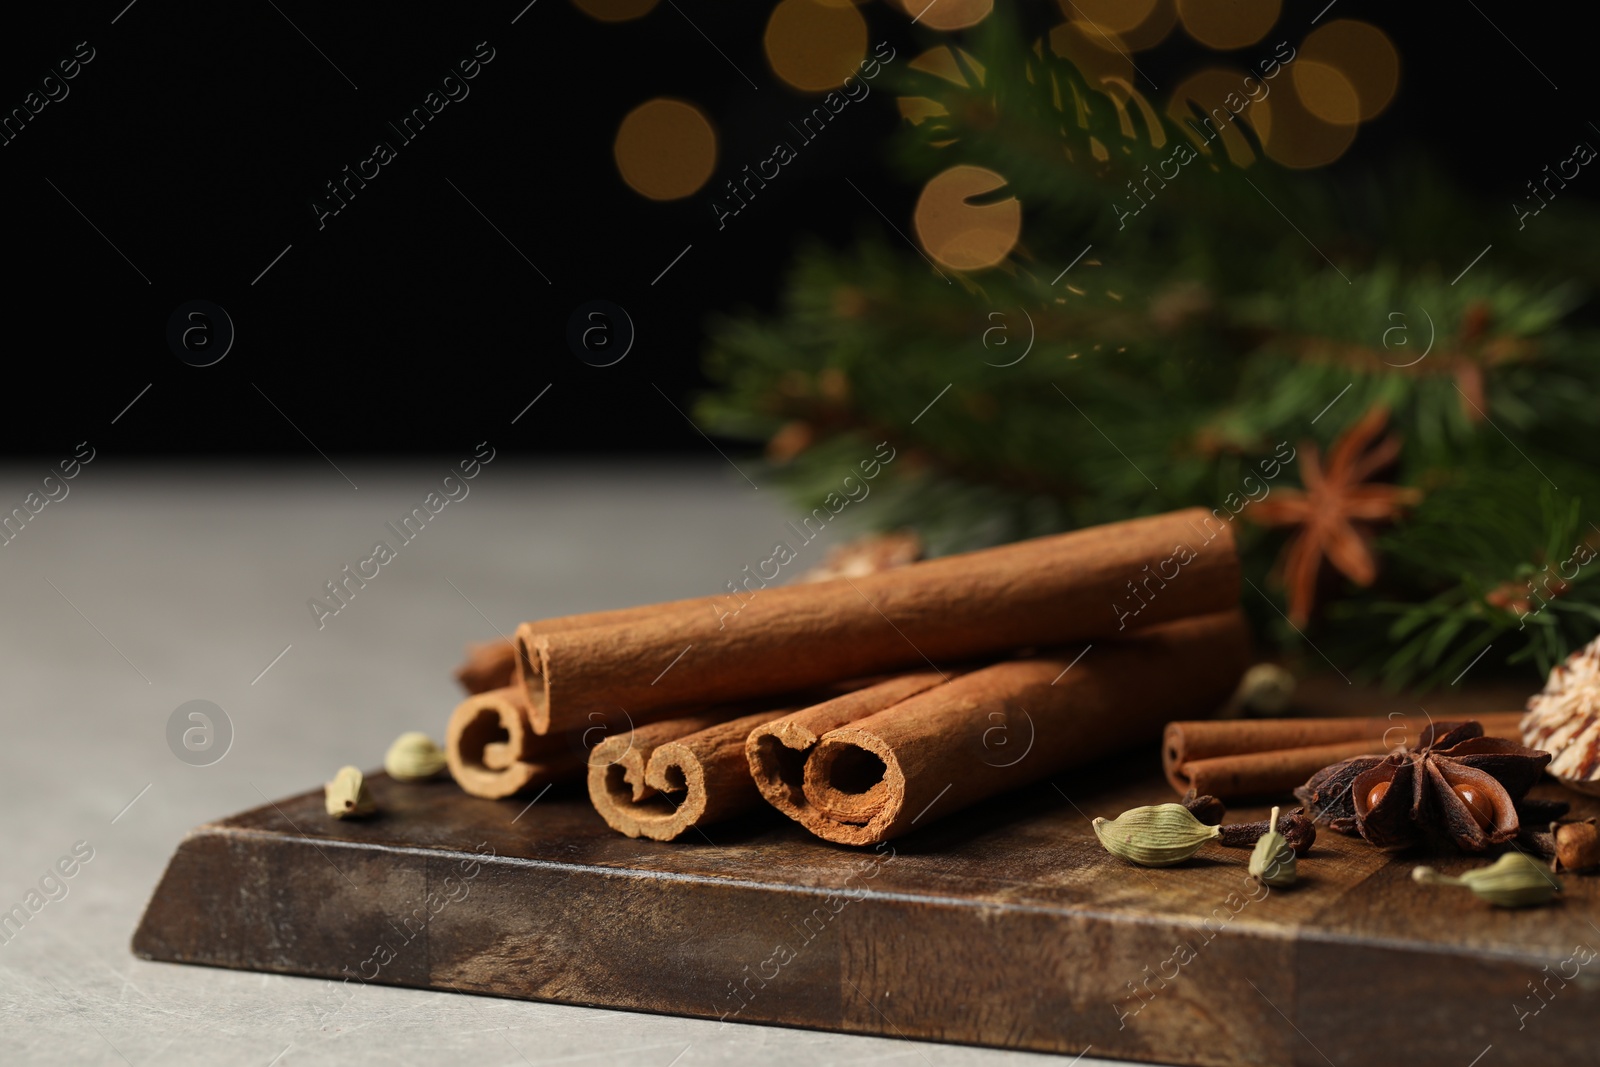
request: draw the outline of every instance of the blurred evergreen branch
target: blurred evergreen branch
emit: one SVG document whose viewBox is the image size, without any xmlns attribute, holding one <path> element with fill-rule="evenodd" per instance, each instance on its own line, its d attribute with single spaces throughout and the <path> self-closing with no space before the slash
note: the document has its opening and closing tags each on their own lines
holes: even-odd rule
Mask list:
<svg viewBox="0 0 1600 1067">
<path fill-rule="evenodd" d="M 1375 405 L 1385 405 L 1404 449 L 1386 480 L 1424 491 L 1406 519 L 1372 532 L 1383 568 L 1374 587 L 1359 589 L 1330 572 L 1309 638 L 1347 672 L 1399 684 L 1448 682 L 1487 648 L 1486 663 L 1547 667 L 1600 631 L 1600 568 L 1571 561 L 1600 545 L 1600 473 L 1592 443 L 1600 369 L 1593 330 L 1574 316 L 1596 276 L 1600 215 L 1575 202 L 1565 224 L 1533 240 L 1512 239 L 1512 212 L 1472 203 L 1415 157 L 1366 176 L 1283 171 L 1269 164 L 1243 122 L 1244 165 L 1149 106 L 1125 83 L 1094 87 L 1045 41 L 1029 41 L 998 12 L 949 53 L 954 77 L 903 69 L 896 91 L 925 101 L 894 147 L 897 165 L 915 182 L 961 162 L 995 170 L 1008 184 L 985 201 L 1016 197 L 1025 208 L 1024 240 L 1003 265 L 981 272 L 936 271 L 898 239 L 866 238 L 847 252 L 811 247 L 798 258 L 779 314 L 717 320 L 705 367 L 717 386 L 697 410 L 717 433 L 765 441 L 776 473 L 811 507 L 880 439 L 901 451 L 863 512 L 878 528 L 918 527 L 936 551 L 949 551 L 1192 505 L 1220 509 L 1280 443 L 1328 445 Z M 1278 603 L 1244 592 L 1262 636 L 1306 655 L 1304 636 L 1283 623 L 1273 570 L 1286 534 L 1251 524 L 1247 505 L 1235 524 L 1249 579 Z M 1131 219 L 1111 206 L 1184 145 L 1197 154 Z M 1495 251 L 1456 277 L 1490 240 Z M 1272 486 L 1299 481 L 1292 463 Z"/>
</svg>

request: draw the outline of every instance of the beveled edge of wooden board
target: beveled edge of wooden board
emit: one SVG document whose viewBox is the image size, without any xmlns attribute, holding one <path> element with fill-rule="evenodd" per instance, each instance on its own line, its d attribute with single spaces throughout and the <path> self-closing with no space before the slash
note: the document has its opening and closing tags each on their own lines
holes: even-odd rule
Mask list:
<svg viewBox="0 0 1600 1067">
<path fill-rule="evenodd" d="M 448 783 L 401 784 L 375 774 L 370 784 L 389 816 L 372 823 L 338 823 L 323 816 L 317 790 L 198 827 L 181 842 L 139 925 L 132 949 L 144 958 L 636 1010 L 1003 1047 L 1197 1064 L 1366 1062 L 1380 1053 L 1413 1062 L 1467 1064 L 1491 1045 L 1525 1056 L 1572 1055 L 1594 1043 L 1582 1024 L 1600 1002 L 1599 966 L 1568 982 L 1552 978 L 1576 929 L 1592 929 L 1596 895 L 1588 884 L 1556 909 L 1497 913 L 1462 892 L 1414 886 L 1404 865 L 1332 834 L 1302 864 L 1308 886 L 1251 900 L 1243 886 L 1243 852 L 1159 872 L 1128 867 L 1102 853 L 1085 824 L 1091 814 L 1171 797 L 1155 783 L 1091 793 L 1041 809 L 1055 782 L 992 802 L 873 852 L 828 846 L 772 816 L 709 828 L 723 844 L 655 844 L 615 836 L 576 794 L 530 806 L 469 799 Z M 1545 980 L 1549 1006 L 1519 1020 L 1516 1005 L 1536 1009 L 1527 982 Z M 1462 937 L 1416 937 L 1419 920 L 1434 934 L 1455 923 Z M 953 857 L 968 869 L 936 878 Z"/>
</svg>

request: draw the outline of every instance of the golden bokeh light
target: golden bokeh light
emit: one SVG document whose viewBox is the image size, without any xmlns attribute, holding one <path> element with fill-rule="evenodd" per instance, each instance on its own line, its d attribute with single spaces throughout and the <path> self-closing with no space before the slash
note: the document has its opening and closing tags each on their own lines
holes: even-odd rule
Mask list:
<svg viewBox="0 0 1600 1067">
<path fill-rule="evenodd" d="M 1074 20 L 1054 27 L 1047 36 L 1052 53 L 1070 60 L 1091 86 L 1098 86 L 1107 78 L 1130 82 L 1135 76 L 1134 64 L 1116 34 L 1107 27 L 1080 20 Z"/>
<path fill-rule="evenodd" d="M 823 92 L 840 87 L 846 78 L 856 73 L 867 52 L 868 32 L 866 23 L 854 5 L 846 0 L 781 0 L 770 16 L 764 36 L 765 53 L 775 75 L 794 88 L 810 92 Z"/>
<path fill-rule="evenodd" d="M 912 125 L 918 125 L 930 118 L 946 116 L 950 113 L 944 105 L 925 97 L 899 97 L 896 102 L 900 116 Z"/>
<path fill-rule="evenodd" d="M 1149 15 L 1139 24 L 1118 34 L 1119 38 L 1131 53 L 1152 48 L 1162 43 L 1171 33 L 1177 23 L 1175 0 L 1157 0 Z"/>
<path fill-rule="evenodd" d="M 908 62 L 910 68 L 934 75 L 961 87 L 972 88 L 967 75 L 968 71 L 980 86 L 984 81 L 985 67 L 967 51 L 961 49 L 959 64 L 954 46 L 943 45 L 932 48 Z M 931 117 L 947 116 L 949 112 L 943 104 L 927 97 L 897 97 L 897 104 L 900 115 L 915 126 Z"/>
<path fill-rule="evenodd" d="M 1273 106 L 1271 125 L 1261 130 L 1262 146 L 1266 155 L 1281 165 L 1294 169 L 1308 169 L 1326 165 L 1340 158 L 1354 141 L 1359 127 L 1356 123 L 1335 123 L 1326 121 L 1310 110 L 1297 91 L 1299 86 L 1297 81 L 1283 91 L 1274 92 L 1270 101 Z M 1352 108 L 1354 93 L 1346 80 L 1344 89 L 1338 88 L 1334 77 L 1343 78 L 1332 68 L 1325 68 L 1325 72 L 1315 72 L 1310 80 L 1319 96 L 1319 106 L 1336 110 Z M 1297 57 L 1291 69 L 1306 61 Z M 1346 102 L 1342 104 L 1333 103 L 1342 97 Z"/>
<path fill-rule="evenodd" d="M 621 177 L 635 192 L 654 200 L 671 200 L 690 196 L 701 188 L 712 175 L 717 162 L 717 140 L 715 131 L 707 117 L 697 107 L 683 101 L 663 97 L 647 101 L 629 112 L 620 125 L 614 143 L 614 155 Z"/>
<path fill-rule="evenodd" d="M 1276 22 L 1281 11 L 1281 0 L 1177 0 L 1177 12 L 1188 34 L 1197 41 L 1214 49 L 1225 50 L 1242 48 L 1259 42 Z"/>
<path fill-rule="evenodd" d="M 959 86 L 970 87 L 964 68 L 973 74 L 981 85 L 985 76 L 985 66 L 974 56 L 965 50 L 942 45 L 928 50 L 911 60 L 908 65 L 912 69 L 932 74 Z M 960 58 L 958 63 L 956 55 L 958 51 Z"/>
<path fill-rule="evenodd" d="M 659 0 L 573 0 L 574 5 L 591 17 L 603 22 L 621 22 L 639 18 L 647 14 L 656 7 Z"/>
<path fill-rule="evenodd" d="M 1378 27 L 1356 20 L 1342 19 L 1331 21 L 1308 35 L 1299 50 L 1295 67 L 1302 63 L 1313 62 L 1337 69 L 1351 86 L 1359 101 L 1358 121 L 1369 121 L 1378 116 L 1391 102 L 1398 88 L 1400 73 L 1398 52 L 1390 39 Z M 1321 115 L 1310 96 L 1305 100 L 1309 109 Z"/>
<path fill-rule="evenodd" d="M 1337 67 L 1301 57 L 1291 65 L 1291 74 L 1294 90 L 1307 111 L 1320 120 L 1335 125 L 1358 125 L 1361 119 L 1362 106 L 1357 91 L 1348 78 Z"/>
<path fill-rule="evenodd" d="M 968 202 L 1000 189 L 1007 183 L 1001 175 L 985 168 L 962 164 L 942 172 L 927 183 L 915 206 L 913 222 L 919 241 L 930 257 L 954 270 L 972 271 L 997 265 L 1007 257 L 1020 238 L 1022 219 L 1021 203 L 1014 197 L 990 204 L 975 204 Z"/>
<path fill-rule="evenodd" d="M 1155 12 L 1161 0 L 1060 0 L 1059 4 L 1066 19 L 1093 23 L 1114 34 L 1123 34 L 1140 26 Z M 910 0 L 914 3 L 920 0 Z"/>
<path fill-rule="evenodd" d="M 896 6 L 916 20 L 918 25 L 940 31 L 958 30 L 975 25 L 992 13 L 995 0 L 896 0 Z"/>
<path fill-rule="evenodd" d="M 1168 104 L 1167 113 L 1202 151 L 1211 152 L 1220 143 L 1234 166 L 1248 166 L 1256 160 L 1256 152 L 1240 127 L 1242 123 L 1252 129 L 1258 139 L 1264 142 L 1271 133 L 1277 116 L 1274 106 L 1285 93 L 1271 92 L 1253 102 L 1247 94 L 1247 84 L 1266 85 L 1236 69 L 1213 67 L 1196 72 L 1174 89 Z"/>
</svg>

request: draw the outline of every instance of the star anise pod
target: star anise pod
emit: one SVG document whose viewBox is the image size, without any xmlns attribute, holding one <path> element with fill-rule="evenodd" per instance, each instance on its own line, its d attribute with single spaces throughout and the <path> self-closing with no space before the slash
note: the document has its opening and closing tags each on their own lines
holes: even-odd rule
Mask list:
<svg viewBox="0 0 1600 1067">
<path fill-rule="evenodd" d="M 1424 730 L 1416 748 L 1396 750 L 1385 756 L 1357 756 L 1322 769 L 1295 792 L 1315 821 L 1345 833 L 1355 833 L 1379 848 L 1396 851 L 1426 840 L 1446 840 L 1465 851 L 1478 852 L 1514 839 L 1520 827 L 1518 805 L 1552 758 L 1549 753 L 1528 748 L 1507 739 L 1485 737 L 1479 722 L 1436 722 Z"/>
<path fill-rule="evenodd" d="M 1283 583 L 1289 594 L 1288 616 L 1295 625 L 1304 626 L 1309 620 L 1324 559 L 1358 586 L 1371 586 L 1378 574 L 1377 561 L 1369 544 L 1372 524 L 1393 521 L 1422 496 L 1416 488 L 1368 482 L 1370 477 L 1396 461 L 1402 442 L 1394 435 L 1378 440 L 1387 423 L 1387 409 L 1377 404 L 1337 439 L 1323 463 L 1313 442 L 1300 443 L 1300 469 L 1304 490 L 1278 489 L 1245 513 L 1262 525 L 1299 527 L 1286 546 L 1280 563 Z"/>
</svg>

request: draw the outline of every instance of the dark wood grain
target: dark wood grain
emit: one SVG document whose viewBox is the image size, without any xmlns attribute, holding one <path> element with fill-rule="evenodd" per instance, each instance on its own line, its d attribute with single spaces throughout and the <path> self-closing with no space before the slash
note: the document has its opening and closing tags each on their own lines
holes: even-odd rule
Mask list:
<svg viewBox="0 0 1600 1067">
<path fill-rule="evenodd" d="M 1600 960 L 1563 984 L 1551 978 L 1539 1015 L 1527 983 L 1545 981 L 1580 945 L 1600 949 L 1595 881 L 1568 875 L 1566 897 L 1549 909 L 1495 911 L 1465 891 L 1416 886 L 1407 877 L 1416 856 L 1397 861 L 1328 831 L 1299 865 L 1302 885 L 1265 894 L 1245 881 L 1246 852 L 1210 847 L 1188 865 L 1154 871 L 1129 866 L 1099 849 L 1088 820 L 1173 796 L 1152 756 L 1014 792 L 871 851 L 827 845 L 773 813 L 717 825 L 668 845 L 613 834 L 577 790 L 552 790 L 533 805 L 472 799 L 447 782 L 415 784 L 369 779 L 384 814 L 364 823 L 325 817 L 317 790 L 198 828 L 179 846 L 133 940 L 136 954 L 154 959 L 572 1003 L 1005 1047 L 1194 1064 L 1469 1064 L 1493 1044 L 1483 1063 L 1576 1062 L 1594 1049 L 1593 1018 L 1600 1005 Z M 1427 861 L 1454 872 L 1475 861 L 1438 856 Z M 1229 819 L 1263 818 L 1263 808 L 1239 808 Z"/>
</svg>

